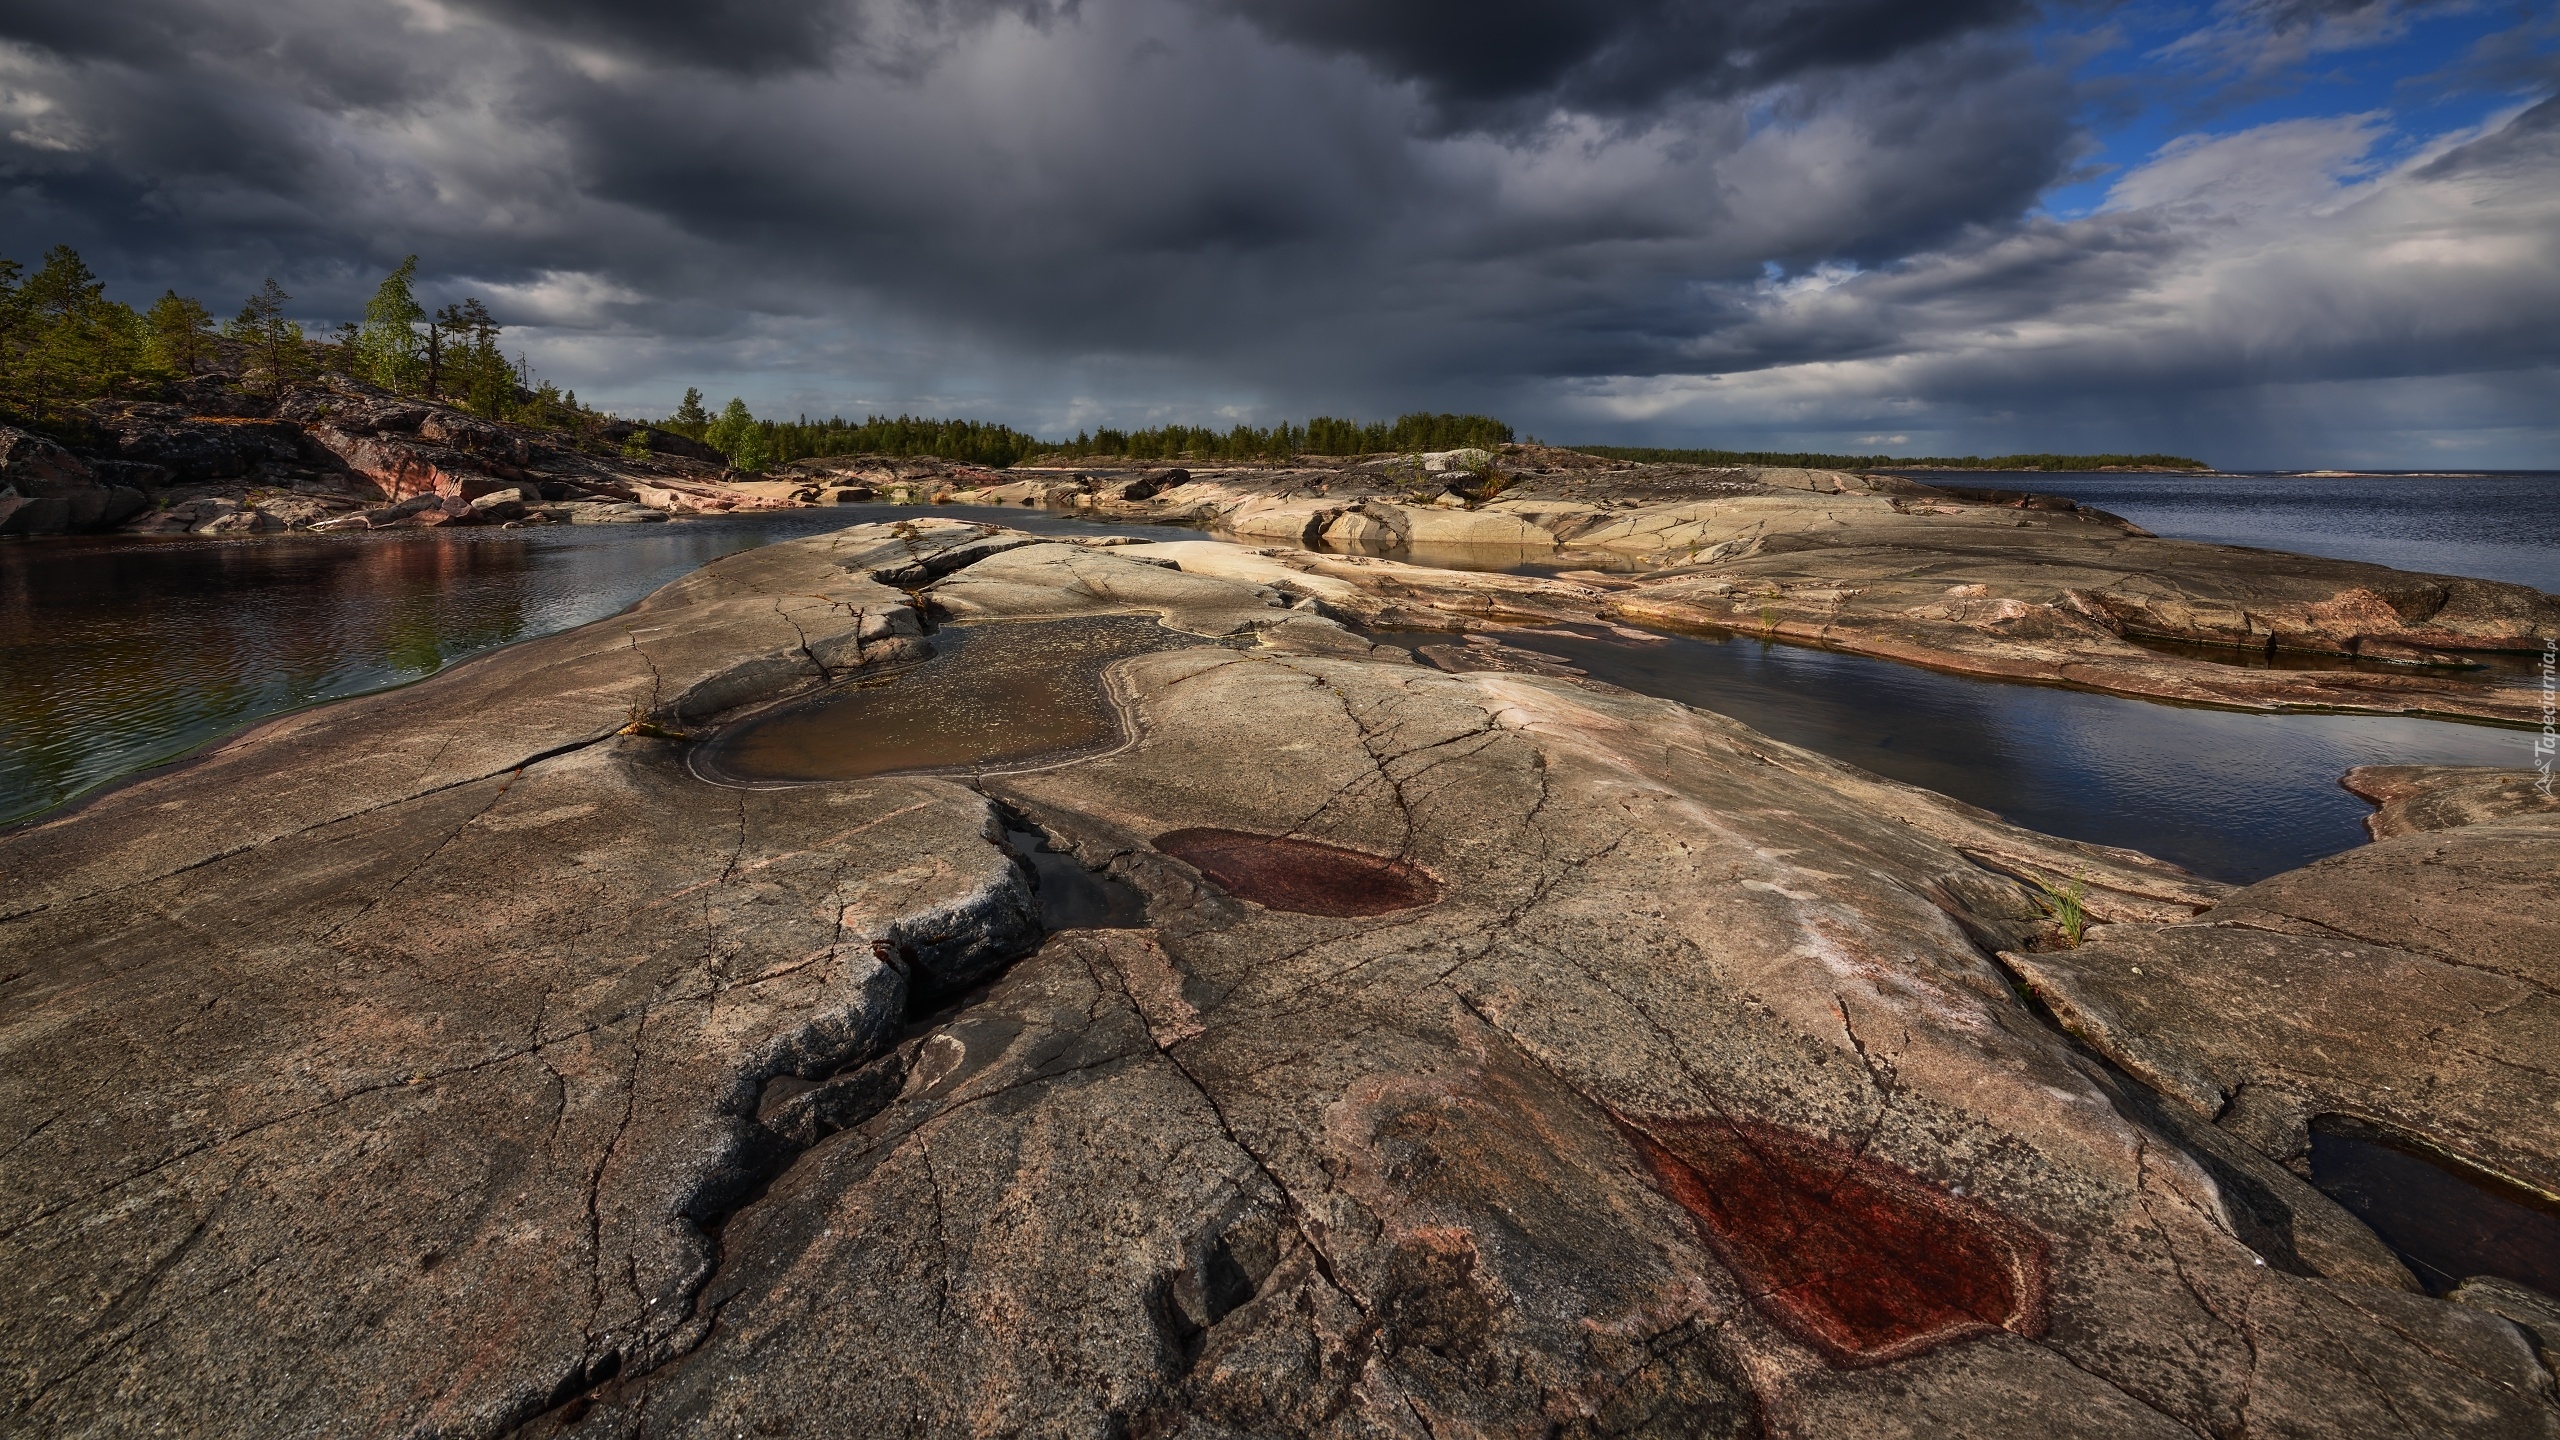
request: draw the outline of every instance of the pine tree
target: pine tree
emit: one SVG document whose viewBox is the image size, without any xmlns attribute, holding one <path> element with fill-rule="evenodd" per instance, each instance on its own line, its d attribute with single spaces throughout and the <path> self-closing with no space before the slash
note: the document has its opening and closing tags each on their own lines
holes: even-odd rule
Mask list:
<svg viewBox="0 0 2560 1440">
<path fill-rule="evenodd" d="M 663 428 L 695 440 L 702 440 L 712 422 L 712 416 L 704 409 L 702 392 L 697 387 L 688 387 L 681 403 L 664 424 Z"/>
<path fill-rule="evenodd" d="M 263 378 L 271 394 L 280 395 L 289 382 L 307 370 L 304 334 L 299 324 L 285 318 L 283 307 L 291 298 L 270 275 L 256 293 L 249 297 L 239 315 L 225 327 L 225 336 L 248 345 L 253 361 L 252 378 Z"/>
<path fill-rule="evenodd" d="M 178 295 L 172 288 L 153 304 L 145 316 L 150 362 L 157 369 L 176 375 L 193 375 L 200 372 L 209 353 L 208 341 L 214 330 L 214 317 L 200 301 Z"/>
<path fill-rule="evenodd" d="M 47 255 L 45 264 L 16 294 L 25 339 L 13 385 L 38 423 L 61 419 L 66 401 L 105 393 L 117 380 L 131 374 L 141 358 L 142 327 L 130 308 L 104 299 L 103 285 L 70 246 L 57 244 Z"/>
<path fill-rule="evenodd" d="M 419 258 L 412 253 L 383 281 L 366 307 L 364 321 L 355 341 L 354 367 L 359 376 L 398 394 L 416 390 L 421 380 L 420 342 L 415 328 L 429 318 L 412 291 Z"/>
<path fill-rule="evenodd" d="M 515 375 L 497 346 L 502 330 L 483 303 L 475 298 L 467 298 L 459 304 L 445 307 L 438 315 L 439 388 L 449 385 L 469 409 L 489 419 L 504 419 L 515 409 Z"/>
<path fill-rule="evenodd" d="M 31 323 L 32 312 L 19 279 L 24 269 L 17 261 L 0 258 L 0 407 L 15 409 L 18 393 L 16 378 Z"/>
</svg>

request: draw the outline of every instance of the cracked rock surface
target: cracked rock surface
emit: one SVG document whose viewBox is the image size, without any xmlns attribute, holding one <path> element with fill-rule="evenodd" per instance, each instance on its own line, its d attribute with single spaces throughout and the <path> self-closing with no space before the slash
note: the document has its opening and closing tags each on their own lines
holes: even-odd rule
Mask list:
<svg viewBox="0 0 2560 1440">
<path fill-rule="evenodd" d="M 2513 1303 L 2429 1299 L 2355 1221 L 2237 1131 L 2101 1062 L 2034 1013 L 1996 957 L 2066 958 L 2031 881 L 2082 874 L 2099 937 L 2197 932 L 2234 909 L 2295 916 L 2309 902 L 2212 885 L 2145 856 L 2053 839 L 1780 744 L 1723 718 L 1559 676 L 1421 668 L 1326 619 L 1324 595 L 1098 548 L 992 544 L 984 526 L 857 528 L 728 559 L 638 610 L 667 635 L 638 670 L 593 627 L 270 728 L 0 845 L 12 883 L 108 854 L 1 920 L 7 1428 L 50 1433 L 954 1436 L 2560 1436 L 2551 1377 Z M 920 607 L 955 618 L 1138 612 L 1230 641 L 1120 661 L 1135 743 L 1089 762 L 979 782 L 908 778 L 737 792 L 696 782 L 628 711 L 674 730 L 909 650 Z M 168 801 L 210 805 L 344 737 L 375 734 L 388 707 L 478 748 L 430 786 L 384 762 L 192 834 Z M 1027 871 L 990 838 L 1024 821 L 1146 896 L 1145 928 L 1035 934 Z M 1414 882 L 1405 909 L 1311 914 L 1286 866 L 1347 851 Z M 1206 831 L 1273 906 L 1233 895 L 1156 843 Z"/>
<path fill-rule="evenodd" d="M 516 647 L 415 686 L 291 716 L 0 842 L 8 915 L 0 924 L 0 1109 L 11 1131 L 0 1169 L 0 1306 L 8 1317 L 0 1427 L 20 1433 L 389 1433 L 492 1434 L 542 1408 L 565 1381 L 663 1357 L 689 1342 L 692 1295 L 717 1253 L 707 1230 L 771 1169 L 777 1147 L 753 1124 L 760 1085 L 777 1074 L 825 1074 L 882 1046 L 901 1020 L 911 975 L 958 984 L 1036 941 L 1035 906 L 981 796 L 925 781 L 799 792 L 722 790 L 685 775 L 668 740 L 616 732 L 693 723 L 709 706 L 816 683 L 824 672 L 905 654 L 918 625 L 905 596 L 860 574 L 865 557 L 915 547 L 879 537 L 784 544 L 721 561 L 612 622 Z"/>
<path fill-rule="evenodd" d="M 2095 927 L 2078 950 L 2006 958 L 2067 1027 L 2159 1091 L 2281 1160 L 2304 1155 L 2313 1118 L 2332 1115 L 2414 1140 L 2551 1197 L 2560 1194 L 2560 941 L 2560 815 L 2532 785 L 2532 774 L 2448 767 L 2377 767 L 2353 773 L 2367 793 L 2391 799 L 2376 819 L 2387 838 L 2245 888 L 2188 924 Z"/>
</svg>

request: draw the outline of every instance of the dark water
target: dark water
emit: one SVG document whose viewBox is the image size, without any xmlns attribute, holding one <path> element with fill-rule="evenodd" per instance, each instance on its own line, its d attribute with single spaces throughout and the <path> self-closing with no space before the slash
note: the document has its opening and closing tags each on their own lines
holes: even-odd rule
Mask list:
<svg viewBox="0 0 2560 1440">
<path fill-rule="evenodd" d="M 1864 657 L 1735 637 L 1645 636 L 1595 626 L 1504 633 L 1509 644 L 1549 654 L 1612 684 L 1727 714 L 1779 739 L 1991 810 L 2016 823 L 2055 835 L 2142 850 L 2214 878 L 2246 883 L 2363 843 L 2362 820 L 2373 808 L 2336 783 L 2353 765 L 2393 763 L 2528 766 L 2533 735 L 2521 730 L 2385 716 L 2256 714 L 2171 706 L 2062 688 L 1984 682 Z"/>
<path fill-rule="evenodd" d="M 650 525 L 223 539 L 115 537 L 0 543 L 0 732 L 0 823 L 43 810 L 96 783 L 174 756 L 254 721 L 309 704 L 417 680 L 468 654 L 610 616 L 655 588 L 725 553 L 824 527 L 800 511 L 769 516 Z"/>
<path fill-rule="evenodd" d="M 1926 483 L 2016 489 L 2063 495 L 2124 517 L 2160 535 L 2360 560 L 2416 571 L 2505 580 L 2560 594 L 2560 472 L 2514 472 L 2472 477 L 2418 476 L 2299 477 L 1973 472 L 1907 472 Z"/>
<path fill-rule="evenodd" d="M 1044 832 L 1008 817 L 1004 833 L 1009 847 L 1031 867 L 1044 931 L 1143 928 L 1147 923 L 1144 897 L 1138 891 L 1117 878 L 1087 869 L 1074 855 L 1053 848 Z"/>
<path fill-rule="evenodd" d="M 1125 738 L 1117 710 L 1106 693 L 1102 672 L 1112 660 L 1149 651 L 1213 643 L 1164 628 L 1145 617 L 1111 616 L 1089 619 L 946 626 L 933 636 L 934 656 L 920 663 L 858 679 L 727 728 L 693 751 L 691 765 L 704 778 L 740 784 L 806 783 L 902 772 L 972 773 L 1023 766 L 1110 748 Z"/>
<path fill-rule="evenodd" d="M 2406 1263 L 2430 1293 L 2442 1295 L 2472 1276 L 2495 1275 L 2560 1297 L 2560 1214 L 2543 1198 L 2493 1177 L 2455 1168 L 2424 1152 L 2322 1117 L 2312 1128 L 2310 1159 L 2313 1183 L 2364 1222 Z"/>
</svg>

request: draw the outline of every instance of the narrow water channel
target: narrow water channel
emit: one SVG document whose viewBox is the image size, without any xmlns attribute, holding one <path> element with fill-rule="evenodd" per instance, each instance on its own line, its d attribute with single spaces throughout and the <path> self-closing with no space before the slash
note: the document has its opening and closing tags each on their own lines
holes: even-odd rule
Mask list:
<svg viewBox="0 0 2560 1440">
<path fill-rule="evenodd" d="M 1989 682 L 1869 658 L 1736 636 L 1668 635 L 1592 625 L 1506 631 L 1505 642 L 1554 657 L 1598 680 L 1728 715 L 1779 739 L 1988 809 L 2019 825 L 2071 838 L 2141 850 L 2213 878 L 2237 882 L 2260 879 L 2362 843 L 2371 806 L 2338 785 L 2346 769 L 2371 764 L 2530 766 L 2533 735 L 2523 730 L 2392 716 L 2251 713 L 2169 705 L 2058 687 Z M 1391 641 L 1422 643 L 1420 635 L 1393 635 Z"/>
</svg>

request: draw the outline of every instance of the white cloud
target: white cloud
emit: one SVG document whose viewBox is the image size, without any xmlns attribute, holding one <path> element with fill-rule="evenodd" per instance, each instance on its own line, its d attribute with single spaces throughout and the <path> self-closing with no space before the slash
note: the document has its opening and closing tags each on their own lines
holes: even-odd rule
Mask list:
<svg viewBox="0 0 2560 1440">
<path fill-rule="evenodd" d="M 2177 141 L 2119 182 L 2100 215 L 1980 240 L 1830 283 L 1754 286 L 1745 323 L 1706 342 L 1727 361 L 1723 375 L 1626 377 L 1588 387 L 1581 402 L 1592 417 L 1698 430 L 1827 426 L 1835 433 L 1913 405 L 1985 417 L 2004 407 L 2043 443 L 2063 444 L 2111 402 L 2126 421 L 2244 444 L 2251 404 L 2298 408 L 2306 394 L 2370 408 L 2372 383 L 2420 376 L 2490 394 L 2545 394 L 2539 422 L 2511 431 L 2514 463 L 2549 464 L 2560 423 L 2560 128 L 2547 107 L 2423 144 L 2414 159 L 2381 166 L 2371 156 L 2392 134 L 2375 116 L 2281 122 L 2227 136 Z"/>
</svg>

